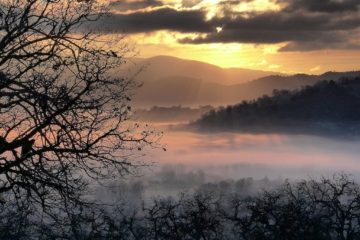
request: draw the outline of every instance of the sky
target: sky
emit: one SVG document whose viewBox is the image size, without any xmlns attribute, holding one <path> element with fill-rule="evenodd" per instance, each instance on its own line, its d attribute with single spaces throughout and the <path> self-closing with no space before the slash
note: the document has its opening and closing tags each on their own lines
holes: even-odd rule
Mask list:
<svg viewBox="0 0 360 240">
<path fill-rule="evenodd" d="M 226 68 L 236 67 L 266 70 L 289 73 L 296 73 L 300 72 L 316 74 L 328 71 L 337 71 L 360 70 L 360 0 L 354 0 L 111 0 L 109 5 L 110 13 L 95 25 L 96 30 L 107 35 L 121 36 L 125 35 L 128 42 L 136 46 L 138 57 L 150 57 L 160 55 L 167 55 L 182 58 L 202 61 Z"/>
</svg>

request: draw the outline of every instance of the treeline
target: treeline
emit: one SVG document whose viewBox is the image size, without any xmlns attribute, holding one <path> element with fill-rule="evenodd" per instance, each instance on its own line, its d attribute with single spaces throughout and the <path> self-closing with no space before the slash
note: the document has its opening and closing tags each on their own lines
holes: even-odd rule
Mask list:
<svg viewBox="0 0 360 240">
<path fill-rule="evenodd" d="M 88 208 L 72 206 L 68 209 L 64 209 L 62 214 L 58 214 L 55 222 L 50 218 L 43 219 L 44 214 L 28 208 L 24 205 L 9 207 L 0 206 L 0 239 L 155 239 L 159 240 L 178 239 L 210 240 L 233 239 L 262 239 L 271 240 L 312 239 L 316 240 L 327 239 L 360 239 L 360 186 L 350 176 L 342 174 L 333 177 L 292 183 L 286 182 L 274 190 L 263 191 L 256 195 L 244 195 L 234 192 L 226 194 L 222 191 L 210 191 L 205 187 L 191 194 L 184 194 L 177 198 L 160 198 L 154 199 L 149 203 L 143 203 L 133 208 L 123 205 L 102 207 L 93 205 Z"/>
<path fill-rule="evenodd" d="M 204 113 L 208 112 L 214 108 L 208 105 L 206 106 L 201 106 L 197 108 L 192 108 L 179 105 L 180 106 L 165 107 L 155 106 L 149 109 L 137 109 L 134 114 L 133 118 L 141 121 L 160 122 L 184 122 L 193 121 L 201 117 Z"/>
<path fill-rule="evenodd" d="M 306 131 L 315 133 L 319 132 L 340 133 L 345 130 L 348 133 L 359 133 L 360 109 L 360 77 L 349 79 L 344 79 L 337 81 L 322 81 L 312 86 L 307 86 L 300 89 L 292 91 L 284 90 L 274 90 L 272 96 L 264 96 L 252 101 L 244 101 L 237 105 L 226 107 L 216 111 L 212 110 L 193 124 L 201 129 L 235 129 L 253 132 L 275 131 L 300 132 Z"/>
</svg>

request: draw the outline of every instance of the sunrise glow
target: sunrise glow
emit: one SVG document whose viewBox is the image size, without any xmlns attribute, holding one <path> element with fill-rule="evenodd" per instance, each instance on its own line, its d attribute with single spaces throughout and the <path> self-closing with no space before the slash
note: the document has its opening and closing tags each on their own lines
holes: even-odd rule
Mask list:
<svg viewBox="0 0 360 240">
<path fill-rule="evenodd" d="M 287 1 L 264 0 L 242 1 L 207 0 L 155 0 L 149 1 L 131 0 L 126 1 L 111 1 L 110 10 L 124 19 L 126 23 L 119 22 L 122 33 L 126 35 L 129 43 L 137 46 L 138 56 L 146 58 L 161 55 L 166 55 L 188 59 L 203 61 L 226 68 L 235 67 L 271 70 L 275 69 L 287 73 L 297 72 L 312 73 L 320 73 L 326 71 L 334 71 L 355 70 L 359 65 L 360 56 L 358 37 L 358 28 L 354 25 L 349 26 L 348 39 L 344 39 L 345 32 L 337 28 L 328 15 L 332 14 L 345 24 L 349 20 L 356 21 L 356 15 L 352 16 L 342 17 L 342 12 L 328 12 L 315 9 L 316 5 L 309 5 L 298 9 Z M 311 28 L 313 23 L 315 27 L 324 28 L 322 37 L 317 35 Z M 109 28 L 114 35 L 119 34 L 114 20 Z M 320 17 L 324 17 L 329 23 L 316 22 Z M 288 33 L 278 31 L 282 24 Z M 298 27 L 297 25 L 304 21 L 304 26 Z M 291 40 L 300 33 L 299 39 Z M 331 40 L 331 35 L 333 35 L 336 41 Z M 334 29 L 327 27 L 334 24 Z M 163 19 L 155 20 L 165 15 Z M 305 18 L 297 23 L 299 18 Z M 309 38 L 308 34 L 315 35 Z"/>
</svg>

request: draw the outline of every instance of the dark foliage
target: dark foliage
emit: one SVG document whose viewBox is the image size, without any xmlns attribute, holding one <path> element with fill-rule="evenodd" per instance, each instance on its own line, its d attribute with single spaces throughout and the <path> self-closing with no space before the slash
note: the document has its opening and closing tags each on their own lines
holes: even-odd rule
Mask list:
<svg viewBox="0 0 360 240">
<path fill-rule="evenodd" d="M 201 106 L 197 108 L 184 107 L 180 105 L 179 106 L 165 107 L 154 106 L 150 109 L 140 109 L 136 110 L 134 114 L 134 118 L 142 121 L 159 122 L 186 122 L 195 120 L 201 117 L 205 113 L 213 109 L 213 107 L 208 105 L 206 106 Z"/>
<path fill-rule="evenodd" d="M 360 77 L 351 79 L 343 79 L 339 81 L 323 81 L 318 83 L 313 86 L 306 86 L 299 90 L 292 91 L 282 90 L 274 90 L 272 96 L 264 96 L 253 101 L 244 101 L 240 104 L 223 108 L 217 111 L 210 111 L 194 124 L 203 129 L 235 129 L 253 132 L 280 131 L 299 133 L 303 132 L 310 133 L 350 133 L 355 134 L 359 133 L 360 109 Z"/>
<path fill-rule="evenodd" d="M 157 134 L 136 124 L 127 121 L 131 114 L 130 101 L 137 84 L 127 77 L 115 77 L 129 50 L 120 37 L 118 40 L 104 39 L 88 30 L 84 27 L 107 13 L 106 5 L 97 0 L 29 0 L 25 1 L 1 0 L 0 5 L 0 202 L 6 206 L 0 213 L 13 215 L 12 221 L 16 221 L 17 216 L 8 211 L 15 208 L 7 205 L 14 204 L 20 208 L 25 207 L 36 212 L 43 211 L 55 220 L 59 208 L 65 207 L 66 212 L 74 209 L 84 202 L 88 184 L 94 181 L 99 181 L 134 173 L 138 167 L 145 165 L 136 159 L 145 147 L 156 142 Z M 9 236 L 22 229 L 19 225 L 18 230 L 10 231 L 6 226 L 0 233 Z M 23 213 L 18 218 L 23 219 Z"/>
<path fill-rule="evenodd" d="M 83 206 L 66 209 L 60 214 L 63 218 L 56 217 L 57 221 L 53 221 L 49 218 L 37 218 L 36 210 L 25 206 L 21 207 L 15 205 L 11 207 L 2 208 L 0 226 L 0 239 L 159 239 L 203 239 L 241 239 L 264 239 L 285 240 L 312 239 L 316 240 L 327 239 L 360 239 L 360 189 L 358 184 L 347 175 L 341 174 L 333 177 L 316 180 L 301 181 L 293 184 L 286 182 L 274 190 L 261 192 L 255 195 L 249 195 L 238 192 L 228 191 L 217 192 L 201 189 L 192 194 L 182 195 L 177 199 L 155 199 L 149 202 L 137 205 L 131 208 L 125 205 L 102 207 L 92 205 L 87 207 Z"/>
</svg>

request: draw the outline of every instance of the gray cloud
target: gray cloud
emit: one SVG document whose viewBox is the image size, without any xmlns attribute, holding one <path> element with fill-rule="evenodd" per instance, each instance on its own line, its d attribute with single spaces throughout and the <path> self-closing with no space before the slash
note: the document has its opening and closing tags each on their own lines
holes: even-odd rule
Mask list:
<svg viewBox="0 0 360 240">
<path fill-rule="evenodd" d="M 168 30 L 182 32 L 195 32 L 199 33 L 204 32 L 213 32 L 213 27 L 210 22 L 205 21 L 205 12 L 198 10 L 179 11 L 171 8 L 163 8 L 147 12 L 138 12 L 130 14 L 110 14 L 97 23 L 98 24 L 92 27 L 101 32 L 124 32 L 129 33 L 150 32 L 160 30 Z"/>
<path fill-rule="evenodd" d="M 296 42 L 300 43 L 305 41 L 308 45 L 310 41 L 318 44 L 318 42 L 328 43 L 333 42 L 346 42 L 347 38 L 342 33 L 343 31 L 356 29 L 360 24 L 360 17 L 351 16 L 342 18 L 340 17 L 332 19 L 327 15 L 309 15 L 304 13 L 274 12 L 267 12 L 269 13 L 257 14 L 250 17 L 225 18 L 213 20 L 214 25 L 222 26 L 223 30 L 220 32 L 213 32 L 206 35 L 208 36 L 191 39 L 182 39 L 181 42 L 186 43 L 205 43 L 220 42 L 227 43 L 231 42 L 252 43 L 265 44 L 269 43 Z M 290 49 L 296 49 L 294 47 Z"/>
<path fill-rule="evenodd" d="M 146 12 L 137 12 L 129 14 L 110 14 L 94 27 L 103 32 L 124 32 L 128 33 L 151 32 L 159 30 L 166 30 L 191 33 L 206 33 L 201 37 L 190 39 L 180 39 L 179 42 L 190 44 L 215 43 L 228 43 L 232 42 L 261 44 L 288 43 L 281 51 L 307 51 L 328 48 L 344 48 L 357 49 L 359 44 L 354 37 L 360 25 L 360 14 L 359 10 L 360 0 L 273 0 L 279 3 L 286 3 L 286 7 L 280 12 L 269 11 L 265 12 L 251 12 L 244 16 L 240 13 L 234 12 L 227 6 L 250 0 L 221 1 L 219 8 L 226 6 L 226 17 L 217 17 L 206 21 L 206 10 L 178 10 L 166 7 Z M 139 7 L 159 4 L 160 0 L 136 1 Z M 199 0 L 184 0 L 183 4 L 190 6 L 199 3 Z M 221 27 L 222 31 L 216 32 L 216 27 Z"/>
<path fill-rule="evenodd" d="M 358 0 L 290 0 L 292 1 L 286 0 L 276 0 L 279 2 L 283 3 L 287 3 L 289 4 L 287 8 L 287 9 L 291 11 L 302 9 L 307 10 L 305 11 L 316 12 L 332 13 L 341 12 L 354 12 L 358 10 L 360 5 L 360 1 Z"/>
</svg>

